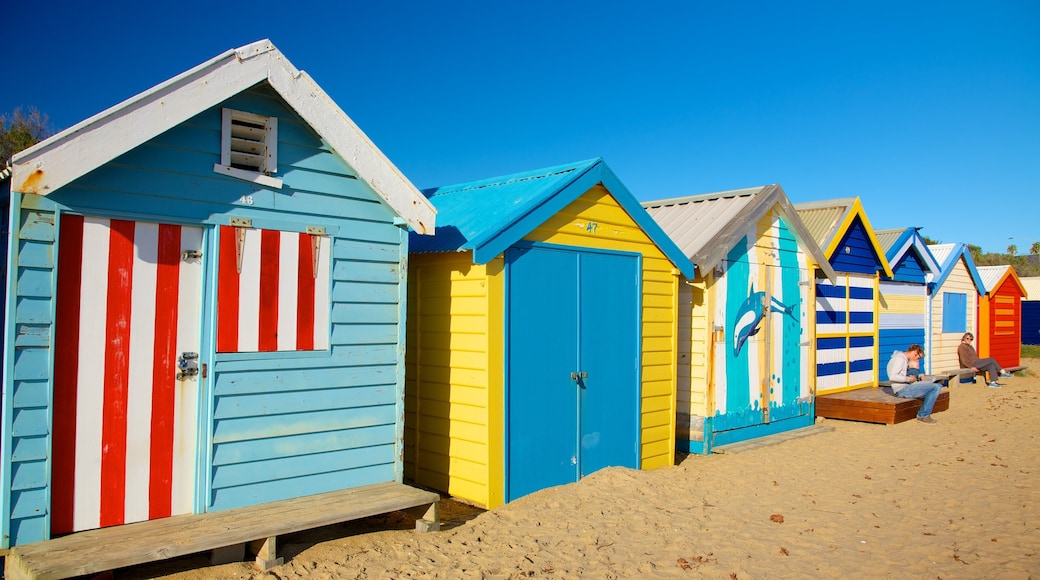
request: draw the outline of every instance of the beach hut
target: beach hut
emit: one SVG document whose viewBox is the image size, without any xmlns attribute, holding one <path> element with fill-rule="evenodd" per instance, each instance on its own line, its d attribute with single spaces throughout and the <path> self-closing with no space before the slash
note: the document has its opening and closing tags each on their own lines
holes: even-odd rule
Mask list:
<svg viewBox="0 0 1040 580">
<path fill-rule="evenodd" d="M 928 326 L 928 307 L 927 274 L 938 272 L 939 266 L 920 233 L 918 228 L 911 227 L 900 229 L 877 230 L 875 234 L 893 271 L 893 277 L 883 276 L 879 282 L 879 310 L 878 314 L 879 336 L 879 360 L 878 369 L 880 381 L 888 381 L 887 362 L 893 351 L 904 350 L 911 344 L 925 345 Z"/>
<path fill-rule="evenodd" d="M 814 239 L 822 249 L 836 275 L 835 282 L 817 278 L 815 289 L 815 310 L 816 396 L 847 391 L 877 384 L 878 378 L 878 292 L 880 276 L 892 277 L 893 273 L 858 197 L 795 204 L 797 213 Z"/>
<path fill-rule="evenodd" d="M 684 278 L 680 286 L 679 374 L 677 400 L 677 446 L 682 451 L 708 454 L 716 446 L 808 426 L 814 423 L 811 351 L 814 271 L 818 265 L 833 278 L 834 273 L 819 247 L 806 230 L 780 185 L 767 186 L 646 202 L 642 205 L 696 267 L 695 278 Z"/>
<path fill-rule="evenodd" d="M 15 155 L 11 180 L 10 264 L 5 331 L 0 518 L 5 549 L 78 531 L 188 514 L 199 514 L 402 480 L 405 286 L 408 232 L 433 233 L 435 210 L 305 72 L 299 71 L 267 40 L 226 52 Z M 226 546 L 242 530 L 224 530 Z M 189 527 L 195 519 L 174 519 Z"/>
<path fill-rule="evenodd" d="M 941 267 L 938 272 L 927 276 L 930 288 L 929 309 L 929 331 L 925 345 L 927 368 L 940 373 L 960 369 L 957 349 L 965 332 L 973 332 L 977 337 L 977 318 L 979 295 L 985 293 L 985 287 L 967 247 L 964 243 L 931 244 L 927 247 Z"/>
<path fill-rule="evenodd" d="M 979 266 L 977 270 L 985 288 L 985 293 L 980 295 L 978 316 L 979 316 L 976 346 L 979 356 L 983 358 L 992 357 L 1003 367 L 1016 367 L 1021 363 L 1022 309 L 1022 302 L 1027 293 L 1013 266 L 1005 265 L 997 266 Z"/>
<path fill-rule="evenodd" d="M 676 374 L 676 307 L 680 272 L 692 278 L 693 266 L 601 159 L 597 159 L 423 191 L 439 212 L 435 237 L 412 236 L 410 248 L 406 407 L 406 474 L 417 483 L 489 509 L 546 487 L 573 482 L 605 466 L 621 466 L 646 469 L 674 465 Z"/>
<path fill-rule="evenodd" d="M 1020 277 L 1020 281 L 1028 294 L 1021 301 L 1022 314 L 1021 337 L 1022 344 L 1031 345 L 1040 345 L 1040 277 Z"/>
</svg>

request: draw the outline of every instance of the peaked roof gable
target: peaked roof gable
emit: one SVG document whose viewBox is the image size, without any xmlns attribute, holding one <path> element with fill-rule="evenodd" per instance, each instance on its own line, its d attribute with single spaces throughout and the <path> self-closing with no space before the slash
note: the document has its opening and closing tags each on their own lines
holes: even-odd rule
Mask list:
<svg viewBox="0 0 1040 580">
<path fill-rule="evenodd" d="M 267 82 L 330 146 L 374 191 L 418 233 L 433 234 L 436 210 L 416 188 L 383 154 L 323 90 L 306 73 L 295 68 L 269 40 L 262 40 L 224 53 L 53 136 L 14 156 L 12 174 L 12 189 L 17 192 L 46 195 L 196 115 L 261 82 Z"/>
<path fill-rule="evenodd" d="M 928 245 L 929 249 L 940 264 L 940 268 L 937 274 L 928 274 L 929 284 L 934 288 L 941 287 L 949 276 L 955 269 L 959 261 L 963 260 L 970 276 L 979 294 L 986 294 L 985 286 L 979 274 L 966 244 L 960 243 L 944 244 Z"/>
<path fill-rule="evenodd" d="M 827 277 L 833 280 L 836 276 L 823 251 L 805 227 L 781 186 L 775 184 L 759 187 L 643 202 L 643 206 L 649 214 L 680 247 L 689 260 L 694 263 L 703 275 L 713 269 L 739 240 L 749 224 L 755 224 L 773 208 L 777 207 L 790 226 L 797 241 Z"/>
<path fill-rule="evenodd" d="M 795 209 L 829 260 L 833 258 L 846 234 L 854 225 L 858 219 L 861 224 L 885 276 L 893 277 L 891 267 L 863 209 L 860 198 L 854 197 L 795 204 Z"/>
<path fill-rule="evenodd" d="M 982 279 L 987 293 L 991 294 L 998 289 L 1004 286 L 1009 279 L 1023 297 L 1028 295 L 1026 288 L 1011 265 L 998 265 L 996 266 L 981 266 L 977 267 L 980 278 Z"/>
<path fill-rule="evenodd" d="M 683 274 L 692 279 L 694 266 L 600 158 L 580 162 L 425 190 L 425 194 L 438 211 L 438 226 L 432 239 L 410 235 L 410 252 L 417 253 L 441 251 L 472 251 L 474 263 L 486 263 L 507 249 L 596 185 L 601 184 L 608 190 L 619 205 Z"/>
<path fill-rule="evenodd" d="M 938 262 L 929 249 L 927 244 L 916 227 L 909 227 L 904 229 L 879 230 L 875 232 L 887 259 L 894 272 L 893 278 L 897 276 L 896 267 L 908 253 L 915 253 L 925 273 L 936 273 L 940 270 Z"/>
</svg>

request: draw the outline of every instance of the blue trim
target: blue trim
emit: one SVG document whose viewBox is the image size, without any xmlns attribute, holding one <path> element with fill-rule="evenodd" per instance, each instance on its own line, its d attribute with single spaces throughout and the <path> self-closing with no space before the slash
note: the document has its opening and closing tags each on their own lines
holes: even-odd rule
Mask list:
<svg viewBox="0 0 1040 580">
<path fill-rule="evenodd" d="M 814 425 L 815 421 L 814 405 L 808 404 L 811 408 L 809 413 L 788 419 L 715 433 L 709 452 L 715 448 L 723 445 L 735 443 L 789 431 Z"/>
<path fill-rule="evenodd" d="M 11 435 L 13 418 L 12 409 L 13 374 L 15 325 L 14 317 L 15 309 L 15 285 L 13 281 L 17 279 L 16 256 L 21 248 L 17 237 L 11 237 L 7 255 L 7 277 L 5 283 L 4 345 L 2 377 L 4 382 L 0 402 L 0 428 L 4 434 L 0 446 L 0 547 L 5 549 L 10 547 L 11 525 L 11 513 L 12 449 L 13 439 Z M 22 197 L 21 193 L 11 192 L 7 216 L 9 229 L 12 233 L 18 230 Z"/>
<path fill-rule="evenodd" d="M 678 270 L 689 279 L 695 278 L 695 266 L 676 244 L 650 216 L 632 194 L 600 158 L 572 164 L 432 189 L 424 191 L 439 212 L 436 236 L 411 235 L 415 253 L 438 251 L 472 250 L 474 263 L 482 264 L 490 261 L 601 182 L 619 205 Z M 480 198 L 482 192 L 489 194 Z"/>
<path fill-rule="evenodd" d="M 934 288 L 940 288 L 952 272 L 958 260 L 963 257 L 971 278 L 976 288 L 977 293 L 984 296 L 986 292 L 985 286 L 978 272 L 970 253 L 966 245 L 959 242 L 940 268 L 941 274 L 930 284 L 934 284 Z"/>
</svg>

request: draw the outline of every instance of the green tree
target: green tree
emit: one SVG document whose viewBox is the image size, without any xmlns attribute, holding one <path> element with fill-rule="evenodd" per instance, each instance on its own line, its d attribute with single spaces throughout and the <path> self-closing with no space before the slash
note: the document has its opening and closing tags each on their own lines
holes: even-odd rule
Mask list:
<svg viewBox="0 0 1040 580">
<path fill-rule="evenodd" d="M 1014 244 L 1012 244 L 1007 247 L 1007 254 L 1012 257 L 1016 256 L 1017 254 L 1017 246 Z"/>
<path fill-rule="evenodd" d="M 967 244 L 967 247 L 972 258 L 974 262 L 978 265 L 983 265 L 980 263 L 982 256 L 982 250 L 981 246 L 971 244 Z"/>
<path fill-rule="evenodd" d="M 936 245 L 941 244 L 941 241 L 936 240 L 922 234 L 922 238 L 926 245 Z"/>
<path fill-rule="evenodd" d="M 5 166 L 10 163 L 12 156 L 16 153 L 29 147 L 53 134 L 47 115 L 43 114 L 36 108 L 32 106 L 27 114 L 23 114 L 20 108 L 16 108 L 10 115 L 0 115 L 0 167 Z"/>
<path fill-rule="evenodd" d="M 1040 241 L 1038 241 L 1033 243 L 1030 249 L 1030 254 L 1034 256 L 1040 256 Z"/>
</svg>

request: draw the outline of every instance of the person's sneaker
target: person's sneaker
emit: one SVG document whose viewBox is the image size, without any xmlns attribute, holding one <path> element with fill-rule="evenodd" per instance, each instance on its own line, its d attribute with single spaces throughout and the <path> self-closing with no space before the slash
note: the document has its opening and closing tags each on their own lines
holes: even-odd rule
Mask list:
<svg viewBox="0 0 1040 580">
<path fill-rule="evenodd" d="M 1010 378 L 1014 376 L 1012 373 L 1005 371 L 1001 371 L 998 375 L 1002 378 Z"/>
<path fill-rule="evenodd" d="M 990 388 L 994 388 L 995 389 L 1002 388 L 1002 385 L 995 381 L 991 381 L 986 385 Z"/>
<path fill-rule="evenodd" d="M 917 420 L 922 423 L 929 424 L 935 424 L 938 422 L 930 416 L 925 416 L 927 417 L 917 417 Z"/>
</svg>

